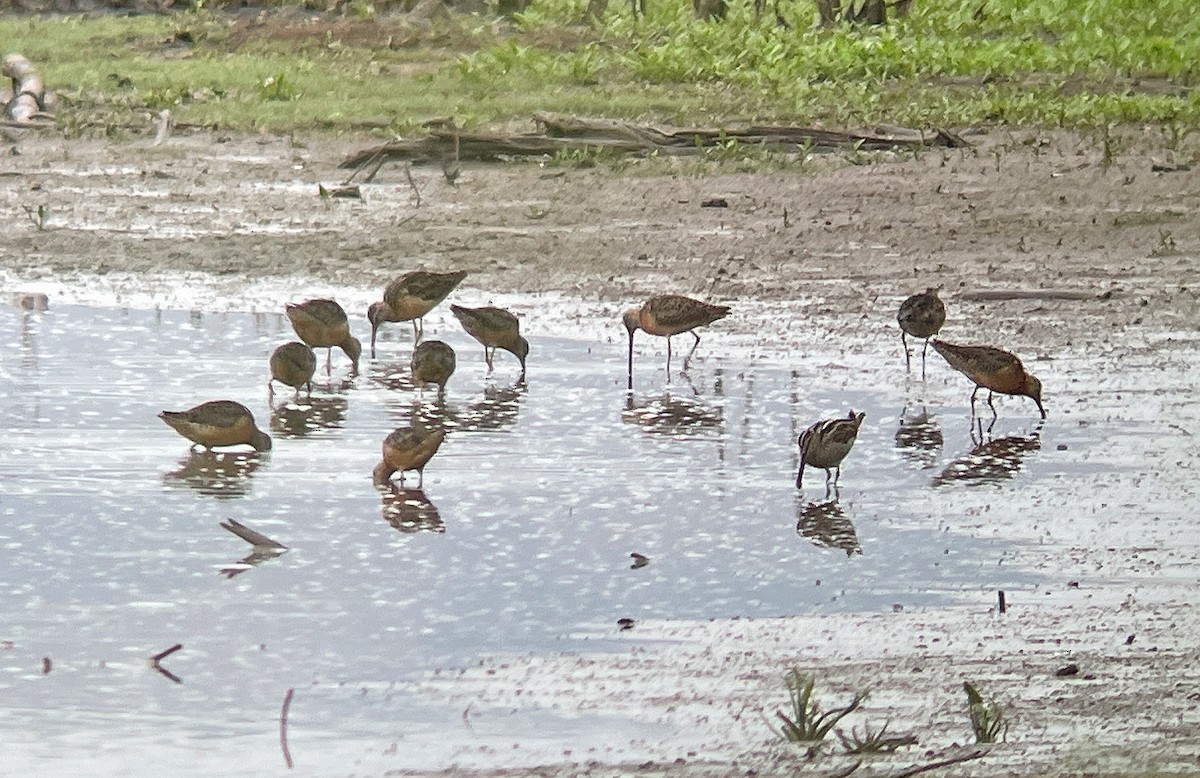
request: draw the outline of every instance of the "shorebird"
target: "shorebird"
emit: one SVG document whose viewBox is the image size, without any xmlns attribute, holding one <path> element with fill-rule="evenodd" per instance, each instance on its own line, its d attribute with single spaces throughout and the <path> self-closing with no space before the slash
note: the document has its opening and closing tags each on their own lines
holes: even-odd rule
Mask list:
<svg viewBox="0 0 1200 778">
<path fill-rule="evenodd" d="M 1039 380 L 1026 372 L 1019 358 L 1009 352 L 989 346 L 968 346 L 951 344 L 934 338 L 931 344 L 945 359 L 951 367 L 969 377 L 976 385 L 971 397 L 971 413 L 975 415 L 974 407 L 976 394 L 980 388 L 989 389 L 988 404 L 993 412 L 993 422 L 997 415 L 992 399 L 993 393 L 1028 396 L 1035 401 L 1043 419 L 1047 416 L 1042 400 L 1042 386 Z"/>
<path fill-rule="evenodd" d="M 270 378 L 268 382 L 269 402 L 274 399 L 273 383 L 277 381 L 294 388 L 298 397 L 301 387 L 306 386 L 310 396 L 312 387 L 311 382 L 316 369 L 316 358 L 312 349 L 306 344 L 296 341 L 290 341 L 275 349 L 269 359 Z"/>
<path fill-rule="evenodd" d="M 451 311 L 467 332 L 484 346 L 485 359 L 489 373 L 494 369 L 493 360 L 496 349 L 500 348 L 512 353 L 519 359 L 521 366 L 521 376 L 525 375 L 529 344 L 527 340 L 519 334 L 520 323 L 518 318 L 507 310 L 494 307 L 468 308 L 452 304 Z"/>
<path fill-rule="evenodd" d="M 382 441 L 382 460 L 373 470 L 373 480 L 376 486 L 387 486 L 393 473 L 400 472 L 402 485 L 404 471 L 415 469 L 418 473 L 418 489 L 422 488 L 424 468 L 437 451 L 445 438 L 446 433 L 444 429 L 430 430 L 413 425 L 409 427 L 396 429 Z"/>
<path fill-rule="evenodd" d="M 419 341 L 423 333 L 423 317 L 448 296 L 467 275 L 467 271 L 440 273 L 425 271 L 414 271 L 405 274 L 388 283 L 385 288 L 382 301 L 373 303 L 369 306 L 367 316 L 372 328 L 371 343 L 371 357 L 375 358 L 375 346 L 378 329 L 385 322 L 413 321 L 414 344 Z"/>
<path fill-rule="evenodd" d="M 667 369 L 669 374 L 671 356 L 671 336 L 690 331 L 696 340 L 692 348 L 693 352 L 701 340 L 694 328 L 707 325 L 726 316 L 730 310 L 729 306 L 711 304 L 679 295 L 660 295 L 652 297 L 638 308 L 632 308 L 623 313 L 623 322 L 629 337 L 628 364 L 629 385 L 632 389 L 634 332 L 640 329 L 652 335 L 666 337 L 668 346 Z"/>
<path fill-rule="evenodd" d="M 902 339 L 906 360 L 906 369 L 911 371 L 911 361 L 906 339 L 908 335 L 926 340 L 922 352 L 922 374 L 924 375 L 925 360 L 930 338 L 938 333 L 946 320 L 946 309 L 938 294 L 942 286 L 927 288 L 924 292 L 910 296 L 901 305 L 898 311 L 897 319 L 902 332 Z"/>
<path fill-rule="evenodd" d="M 813 424 L 799 436 L 800 463 L 796 483 L 797 488 L 801 488 L 805 466 L 812 466 L 826 470 L 826 483 L 828 484 L 831 469 L 836 469 L 835 485 L 840 477 L 840 464 L 852 449 L 865 414 L 850 412 L 848 417 L 825 420 Z"/>
<path fill-rule="evenodd" d="M 157 416 L 185 438 L 207 449 L 217 447 L 248 444 L 258 451 L 271 450 L 272 442 L 270 436 L 257 428 L 251 411 L 240 403 L 229 400 L 208 401 L 185 411 L 162 411 Z"/>
<path fill-rule="evenodd" d="M 422 389 L 425 383 L 436 383 L 439 388 L 439 397 L 444 396 L 447 381 L 455 371 L 456 363 L 456 354 L 452 347 L 439 340 L 422 341 L 414 350 L 411 360 L 411 368 L 413 383 Z"/>
<path fill-rule="evenodd" d="M 361 346 L 360 341 L 351 335 L 347 314 L 340 304 L 330 299 L 312 299 L 301 303 L 290 303 L 286 305 L 286 312 L 295 332 L 302 341 L 311 347 L 328 349 L 327 358 L 327 374 L 331 369 L 331 357 L 332 347 L 340 347 L 352 361 L 352 374 L 357 375 Z"/>
</svg>

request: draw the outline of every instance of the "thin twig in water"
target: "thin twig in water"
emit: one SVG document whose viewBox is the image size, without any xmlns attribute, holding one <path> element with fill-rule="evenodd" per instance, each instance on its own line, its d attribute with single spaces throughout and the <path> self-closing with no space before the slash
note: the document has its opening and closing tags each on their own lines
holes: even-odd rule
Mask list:
<svg viewBox="0 0 1200 778">
<path fill-rule="evenodd" d="M 358 166 L 345 181 L 343 185 L 348 185 L 365 169 L 370 168 L 370 171 L 364 179 L 364 183 L 370 183 L 378 172 L 386 158 L 385 149 L 382 147 L 373 153 L 363 164 Z"/>
<path fill-rule="evenodd" d="M 406 163 L 404 169 L 406 178 L 413 190 L 415 198 L 415 206 L 413 207 L 419 208 L 421 204 L 421 196 L 415 181 L 412 176 L 411 171 L 411 163 Z"/>
<path fill-rule="evenodd" d="M 288 746 L 287 739 L 287 718 L 290 705 L 294 695 L 294 688 L 289 688 L 286 692 L 282 706 L 280 717 L 280 735 L 281 747 L 285 763 L 288 769 L 292 769 L 294 765 Z"/>
<path fill-rule="evenodd" d="M 889 775 L 885 778 L 910 778 L 921 773 L 953 765 L 983 757 L 987 754 L 987 750 L 980 749 L 967 754 L 958 756 L 932 763 L 927 764 Z"/>
<path fill-rule="evenodd" d="M 182 644 L 175 644 L 169 648 L 151 657 L 151 666 L 158 672 L 177 684 L 181 684 L 182 680 L 177 676 L 165 668 L 161 666 L 160 661 L 166 657 L 178 651 L 182 648 Z"/>
</svg>

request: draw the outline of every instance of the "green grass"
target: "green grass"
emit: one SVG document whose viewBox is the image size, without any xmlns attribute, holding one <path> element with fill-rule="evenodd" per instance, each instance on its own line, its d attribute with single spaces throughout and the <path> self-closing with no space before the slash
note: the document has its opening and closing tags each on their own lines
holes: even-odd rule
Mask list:
<svg viewBox="0 0 1200 778">
<path fill-rule="evenodd" d="M 583 25 L 584 0 L 534 0 L 528 10 L 508 22 L 464 16 L 416 27 L 399 16 L 378 16 L 362 2 L 342 16 L 285 11 L 265 22 L 203 10 L 167 16 L 0 18 L 0 35 L 39 66 L 49 86 L 63 95 L 64 131 L 105 131 L 137 121 L 136 114 L 170 107 L 179 121 L 246 130 L 285 131 L 374 127 L 386 133 L 409 130 L 430 116 L 452 116 L 464 127 L 526 123 L 534 110 L 689 124 L 724 124 L 749 121 L 844 126 L 882 122 L 915 126 L 994 124 L 1085 127 L 1151 122 L 1187 128 L 1200 126 L 1200 19 L 1191 0 L 915 0 L 912 14 L 882 27 L 817 27 L 811 0 L 792 0 L 782 5 L 790 30 L 754 17 L 749 0 L 733 5 L 725 21 L 696 21 L 683 0 L 651 0 L 647 18 L 635 21 L 624 2 L 613 2 L 601 24 Z"/>
</svg>

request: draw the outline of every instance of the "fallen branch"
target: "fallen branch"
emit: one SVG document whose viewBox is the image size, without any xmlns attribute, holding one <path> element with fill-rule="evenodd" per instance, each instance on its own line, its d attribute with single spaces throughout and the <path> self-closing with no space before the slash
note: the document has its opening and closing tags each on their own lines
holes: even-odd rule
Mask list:
<svg viewBox="0 0 1200 778">
<path fill-rule="evenodd" d="M 829 151 L 848 146 L 861 150 L 875 150 L 937 146 L 959 147 L 969 145 L 954 133 L 939 128 L 930 133 L 902 128 L 880 129 L 873 132 L 836 131 L 802 127 L 754 125 L 742 128 L 683 128 L 634 124 L 617 120 L 581 118 L 538 112 L 533 117 L 541 130 L 531 133 L 507 134 L 484 132 L 466 132 L 452 125 L 430 125 L 428 137 L 416 139 L 399 139 L 354 153 L 339 165 L 343 168 L 361 168 L 378 163 L 381 158 L 426 162 L 456 160 L 497 161 L 516 157 L 551 156 L 563 151 L 604 150 L 616 153 L 640 154 L 691 155 L 733 143 L 785 152 Z"/>
<path fill-rule="evenodd" d="M 1105 299 L 1105 293 L 1098 293 L 1090 291 L 1058 289 L 1047 289 L 1043 290 L 982 290 L 958 294 L 958 299 L 970 301 L 1036 300 L 1049 300 L 1053 299 L 1078 301 L 1082 300 Z"/>
<path fill-rule="evenodd" d="M 888 775 L 886 778 L 908 778 L 926 772 L 980 758 L 988 754 L 987 750 L 980 749 L 964 755 L 960 755 L 936 762 L 927 764 Z"/>
<path fill-rule="evenodd" d="M 292 769 L 294 765 L 288 746 L 287 739 L 287 718 L 290 705 L 294 695 L 294 688 L 289 688 L 285 695 L 281 711 L 280 720 L 280 733 L 281 747 L 287 768 Z"/>
</svg>

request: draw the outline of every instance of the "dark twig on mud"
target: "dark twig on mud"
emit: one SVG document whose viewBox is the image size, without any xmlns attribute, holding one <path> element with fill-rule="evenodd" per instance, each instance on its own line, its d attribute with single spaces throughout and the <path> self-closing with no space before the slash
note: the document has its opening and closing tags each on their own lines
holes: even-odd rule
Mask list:
<svg viewBox="0 0 1200 778">
<path fill-rule="evenodd" d="M 420 192 L 412 175 L 411 170 L 411 163 L 406 163 L 404 169 L 406 178 L 414 193 L 415 199 L 415 206 L 413 207 L 419 208 L 421 204 L 421 197 Z"/>
<path fill-rule="evenodd" d="M 862 761 L 858 761 L 846 768 L 820 777 L 821 778 L 845 778 L 855 772 L 862 765 Z"/>
<path fill-rule="evenodd" d="M 886 778 L 908 778 L 926 772 L 980 758 L 988 754 L 987 750 L 981 749 L 966 754 L 953 757 L 936 762 L 912 768 L 886 776 Z"/>
<path fill-rule="evenodd" d="M 1011 290 L 987 290 L 969 291 L 958 294 L 958 299 L 972 301 L 1035 300 L 1063 300 L 1076 301 L 1100 299 L 1104 299 L 1103 294 L 1091 291 L 1055 289 L 1021 290 L 1009 289 Z"/>
<path fill-rule="evenodd" d="M 181 684 L 182 680 L 177 676 L 165 668 L 161 666 L 160 662 L 168 656 L 182 649 L 182 644 L 176 644 L 151 657 L 151 666 L 158 672 L 177 684 Z"/>
<path fill-rule="evenodd" d="M 280 717 L 280 735 L 281 747 L 285 763 L 288 769 L 292 769 L 294 765 L 288 746 L 287 739 L 287 720 L 289 708 L 294 695 L 294 688 L 289 688 L 286 693 L 283 702 Z"/>
</svg>

